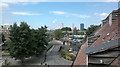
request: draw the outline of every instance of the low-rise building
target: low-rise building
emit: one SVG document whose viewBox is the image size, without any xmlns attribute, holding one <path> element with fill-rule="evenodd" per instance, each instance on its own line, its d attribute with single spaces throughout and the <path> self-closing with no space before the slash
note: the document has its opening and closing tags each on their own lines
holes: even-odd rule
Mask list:
<svg viewBox="0 0 120 67">
<path fill-rule="evenodd" d="M 7 39 L 9 35 L 10 34 L 9 30 L 10 30 L 11 25 L 0 25 L 0 32 L 2 32 Z"/>
<path fill-rule="evenodd" d="M 94 36 L 89 37 L 87 42 L 83 45 L 82 46 L 78 53 L 77 58 L 76 56 L 76 60 L 75 60 L 73 65 L 88 65 L 88 67 L 103 67 L 114 66 L 112 67 L 116 66 L 119 67 L 120 63 L 120 8 L 116 10 L 113 10 L 107 17 L 107 18 L 102 21 L 101 28 L 99 28 L 95 33 L 94 31 Z"/>
</svg>

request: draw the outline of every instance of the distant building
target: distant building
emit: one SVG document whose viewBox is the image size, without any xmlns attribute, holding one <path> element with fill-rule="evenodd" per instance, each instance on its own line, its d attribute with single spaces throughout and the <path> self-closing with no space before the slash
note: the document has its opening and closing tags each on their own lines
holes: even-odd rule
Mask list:
<svg viewBox="0 0 120 67">
<path fill-rule="evenodd" d="M 8 37 L 10 33 L 10 31 L 9 33 L 10 27 L 12 25 L 0 25 L 0 32 L 2 32 L 6 38 L 7 37 Z"/>
<path fill-rule="evenodd" d="M 84 24 L 82 22 L 80 25 L 80 30 L 83 30 L 84 28 Z"/>
<path fill-rule="evenodd" d="M 70 24 L 72 25 L 70 26 L 73 32 L 74 28 L 74 24 Z"/>
<path fill-rule="evenodd" d="M 64 26 L 63 22 L 62 24 L 61 22 L 61 28 L 65 27 Z"/>
</svg>

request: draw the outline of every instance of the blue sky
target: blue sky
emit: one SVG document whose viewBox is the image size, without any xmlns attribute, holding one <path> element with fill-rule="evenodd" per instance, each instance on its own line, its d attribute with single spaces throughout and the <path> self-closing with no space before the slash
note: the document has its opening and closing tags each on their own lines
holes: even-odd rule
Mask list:
<svg viewBox="0 0 120 67">
<path fill-rule="evenodd" d="M 65 26 L 69 26 L 69 28 L 71 24 L 74 24 L 79 30 L 79 25 L 80 23 L 84 23 L 85 24 L 85 28 L 89 27 L 92 24 L 97 25 L 101 23 L 101 19 L 102 20 L 110 13 L 118 8 L 118 3 L 116 2 L 24 2 L 26 3 L 23 2 L 19 3 L 7 3 L 7 4 L 4 8 L 0 14 L 2 14 L 2 16 L 0 16 L 1 19 L 2 17 L 2 24 L 14 24 L 12 23 L 17 22 L 19 25 L 21 21 L 25 21 L 26 22 L 33 28 L 37 28 L 44 25 L 47 25 L 49 29 L 55 29 L 60 28 L 61 23 L 65 24 L 63 25 Z"/>
</svg>

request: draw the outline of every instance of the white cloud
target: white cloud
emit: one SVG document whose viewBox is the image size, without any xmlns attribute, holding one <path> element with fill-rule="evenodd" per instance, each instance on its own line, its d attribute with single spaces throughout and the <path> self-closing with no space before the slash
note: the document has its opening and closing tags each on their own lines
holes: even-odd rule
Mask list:
<svg viewBox="0 0 120 67">
<path fill-rule="evenodd" d="M 51 22 L 54 23 L 58 22 L 57 21 L 57 19 L 55 19 Z"/>
<path fill-rule="evenodd" d="M 17 15 L 41 15 L 39 14 L 31 13 L 25 12 L 11 12 L 12 14 Z"/>
<path fill-rule="evenodd" d="M 103 16 L 104 17 L 108 16 L 108 14 L 104 12 L 102 13 L 94 13 L 94 15 L 99 16 Z"/>
<path fill-rule="evenodd" d="M 95 13 L 93 14 L 99 17 L 100 17 L 101 21 L 102 20 L 108 16 L 108 14 L 104 12 L 102 13 Z"/>
<path fill-rule="evenodd" d="M 91 16 L 79 14 L 75 14 L 67 12 L 59 11 L 51 11 L 50 13 L 62 15 L 66 15 L 64 16 L 68 17 L 72 16 L 80 18 L 89 18 Z"/>
<path fill-rule="evenodd" d="M 63 15 L 64 14 L 68 14 L 66 12 L 60 11 L 51 11 L 51 13 Z"/>
<path fill-rule="evenodd" d="M 10 6 L 6 3 L 0 2 L 0 10 L 3 10 L 9 7 Z"/>
<path fill-rule="evenodd" d="M 91 16 L 79 14 L 73 14 L 71 15 L 79 18 L 89 18 Z"/>
<path fill-rule="evenodd" d="M 102 13 L 99 15 L 103 16 L 107 16 L 109 14 L 105 13 Z"/>
</svg>

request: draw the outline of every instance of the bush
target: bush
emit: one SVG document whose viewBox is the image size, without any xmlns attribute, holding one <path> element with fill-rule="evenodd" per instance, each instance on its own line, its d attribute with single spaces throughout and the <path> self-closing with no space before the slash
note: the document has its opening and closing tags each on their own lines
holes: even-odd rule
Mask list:
<svg viewBox="0 0 120 67">
<path fill-rule="evenodd" d="M 67 55 L 69 56 L 71 61 L 74 61 L 75 59 L 75 55 L 70 53 Z"/>
<path fill-rule="evenodd" d="M 7 51 L 3 51 L 2 54 L 2 56 L 9 56 L 11 54 Z"/>
<path fill-rule="evenodd" d="M 60 52 L 61 57 L 63 57 L 65 59 L 72 61 L 74 61 L 75 57 L 76 56 L 72 54 L 67 51 L 62 49 Z"/>
<path fill-rule="evenodd" d="M 67 53 L 68 52 L 62 49 L 60 52 L 61 56 L 64 57 L 65 57 L 65 53 L 66 55 Z"/>
<path fill-rule="evenodd" d="M 7 40 L 4 44 L 4 46 L 10 46 L 12 44 L 11 40 Z"/>
<path fill-rule="evenodd" d="M 62 39 L 59 41 L 64 42 L 64 40 Z"/>
</svg>

